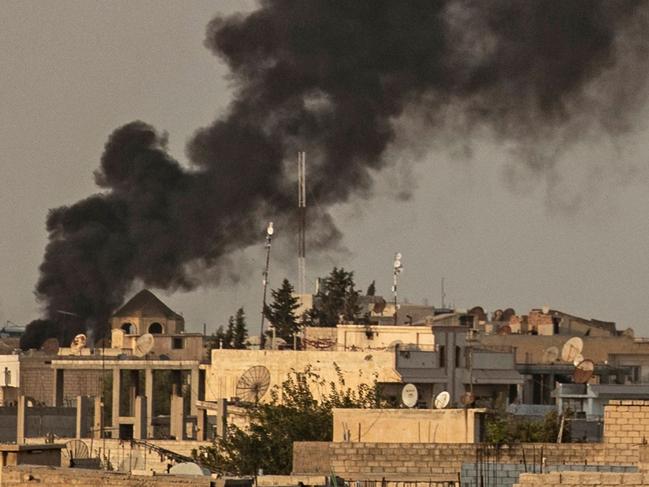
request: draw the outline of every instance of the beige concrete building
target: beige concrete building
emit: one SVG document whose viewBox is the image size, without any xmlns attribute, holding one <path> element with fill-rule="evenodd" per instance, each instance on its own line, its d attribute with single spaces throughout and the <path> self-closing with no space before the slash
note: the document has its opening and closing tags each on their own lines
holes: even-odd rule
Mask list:
<svg viewBox="0 0 649 487">
<path fill-rule="evenodd" d="M 381 383 L 399 383 L 401 379 L 395 368 L 395 353 L 389 351 L 355 352 L 251 350 L 236 350 L 212 349 L 211 364 L 202 366 L 205 370 L 205 396 L 207 401 L 215 401 L 222 399 L 242 398 L 249 389 L 249 383 L 262 381 L 265 393 L 259 395 L 258 400 L 268 400 L 270 396 L 268 392 L 275 386 L 279 387 L 292 371 L 302 371 L 309 367 L 322 381 L 339 383 L 336 368 L 337 364 L 345 381 L 345 387 L 356 388 L 361 384 L 370 384 L 375 380 Z M 320 388 L 316 387 L 313 392 L 316 397 L 320 397 Z"/>
<path fill-rule="evenodd" d="M 404 349 L 412 348 L 432 350 L 435 344 L 432 327 L 425 325 L 371 325 L 341 324 L 336 327 L 336 339 L 340 350 L 348 350 L 393 349 L 397 347 Z"/>
</svg>

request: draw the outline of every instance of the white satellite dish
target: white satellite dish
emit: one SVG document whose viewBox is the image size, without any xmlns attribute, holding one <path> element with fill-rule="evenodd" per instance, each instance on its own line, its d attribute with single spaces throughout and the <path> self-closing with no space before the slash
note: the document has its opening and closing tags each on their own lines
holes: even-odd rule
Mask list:
<svg viewBox="0 0 649 487">
<path fill-rule="evenodd" d="M 76 335 L 71 343 L 70 348 L 74 351 L 80 353 L 80 350 L 85 347 L 87 342 L 87 338 L 85 334 L 79 334 L 77 335 Z"/>
<path fill-rule="evenodd" d="M 583 347 L 583 340 L 578 337 L 572 337 L 564 343 L 561 353 L 561 359 L 566 362 L 573 362 L 578 355 L 582 353 Z"/>
<path fill-rule="evenodd" d="M 417 404 L 418 396 L 418 391 L 415 385 L 408 383 L 403 387 L 402 392 L 402 401 L 405 406 L 409 408 L 413 407 Z"/>
<path fill-rule="evenodd" d="M 446 391 L 441 391 L 436 397 L 434 401 L 434 407 L 437 409 L 443 409 L 447 407 L 450 401 L 450 394 Z"/>
<path fill-rule="evenodd" d="M 142 335 L 136 339 L 135 344 L 133 351 L 133 354 L 138 357 L 143 357 L 151 351 L 153 347 L 155 340 L 152 334 L 147 333 Z"/>
<path fill-rule="evenodd" d="M 552 346 L 546 349 L 545 348 L 541 361 L 543 363 L 548 363 L 546 364 L 554 363 L 559 357 L 560 353 L 558 348 L 554 346 Z"/>
</svg>

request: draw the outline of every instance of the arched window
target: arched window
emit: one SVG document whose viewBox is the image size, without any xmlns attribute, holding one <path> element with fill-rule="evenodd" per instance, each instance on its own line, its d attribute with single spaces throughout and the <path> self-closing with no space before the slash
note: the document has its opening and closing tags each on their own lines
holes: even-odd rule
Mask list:
<svg viewBox="0 0 649 487">
<path fill-rule="evenodd" d="M 121 329 L 127 334 L 135 334 L 136 332 L 135 327 L 132 323 L 128 322 L 126 322 L 122 324 Z"/>
<path fill-rule="evenodd" d="M 163 328 L 161 324 L 157 322 L 154 322 L 149 326 L 148 331 L 151 334 L 162 334 L 163 332 Z"/>
</svg>

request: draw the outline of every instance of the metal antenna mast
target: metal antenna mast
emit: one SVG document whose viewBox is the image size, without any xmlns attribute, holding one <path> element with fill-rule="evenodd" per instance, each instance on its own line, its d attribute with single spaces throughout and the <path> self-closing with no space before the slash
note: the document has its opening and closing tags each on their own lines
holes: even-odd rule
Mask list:
<svg viewBox="0 0 649 487">
<path fill-rule="evenodd" d="M 272 238 L 274 231 L 273 226 L 273 222 L 269 222 L 266 231 L 266 241 L 265 239 L 266 257 L 265 266 L 263 274 L 263 295 L 261 315 L 260 336 L 260 342 L 259 346 L 261 350 L 264 342 L 264 325 L 265 317 L 266 299 L 268 283 L 269 266 L 269 262 Z"/>
<path fill-rule="evenodd" d="M 394 325 L 397 326 L 397 315 L 398 305 L 397 296 L 398 276 L 402 271 L 403 267 L 401 262 L 402 256 L 398 251 L 395 255 L 393 267 L 393 284 L 392 288 L 394 299 Z"/>
<path fill-rule="evenodd" d="M 306 159 L 306 153 L 302 151 L 298 153 L 298 216 L 299 220 L 298 245 L 298 292 L 303 295 L 306 291 L 306 261 L 305 257 L 306 245 Z"/>
</svg>

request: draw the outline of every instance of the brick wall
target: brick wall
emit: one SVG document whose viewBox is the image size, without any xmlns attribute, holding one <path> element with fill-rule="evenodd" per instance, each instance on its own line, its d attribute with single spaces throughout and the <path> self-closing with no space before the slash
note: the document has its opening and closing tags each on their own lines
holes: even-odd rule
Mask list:
<svg viewBox="0 0 649 487">
<path fill-rule="evenodd" d="M 177 476 L 152 476 L 146 477 L 102 471 L 80 469 L 60 468 L 22 465 L 24 466 L 9 466 L 2 468 L 2 487 L 31 487 L 35 485 L 52 486 L 99 487 L 103 486 L 118 487 L 209 487 L 217 482 L 209 477 Z"/>
<path fill-rule="evenodd" d="M 539 465 L 543 457 L 549 465 L 613 465 L 632 466 L 638 464 L 638 445 L 613 446 L 603 444 L 526 444 L 496 449 L 482 445 L 456 444 L 342 443 L 295 442 L 293 453 L 293 472 L 297 474 L 329 474 L 333 472 L 347 479 L 402 478 L 438 478 L 452 480 L 457 479 L 463 464 L 476 463 L 476 458 L 493 463 Z"/>
<path fill-rule="evenodd" d="M 643 473 L 615 473 L 593 472 L 564 472 L 560 473 L 536 474 L 525 473 L 521 474 L 519 482 L 515 487 L 551 487 L 567 485 L 572 486 L 581 486 L 585 485 L 594 486 L 603 486 L 607 487 L 620 485 L 629 486 L 644 486 L 649 485 L 649 474 Z"/>
<path fill-rule="evenodd" d="M 649 401 L 637 400 L 631 400 L 621 401 L 611 401 L 604 407 L 604 425 L 603 442 L 612 446 L 620 446 L 637 445 L 645 443 L 649 440 Z"/>
</svg>

